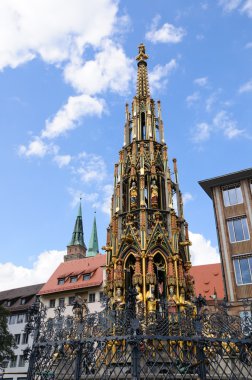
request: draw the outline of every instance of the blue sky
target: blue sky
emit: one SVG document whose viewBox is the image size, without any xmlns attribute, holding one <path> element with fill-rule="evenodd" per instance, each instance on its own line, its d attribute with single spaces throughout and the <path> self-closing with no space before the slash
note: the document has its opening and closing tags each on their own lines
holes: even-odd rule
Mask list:
<svg viewBox="0 0 252 380">
<path fill-rule="evenodd" d="M 31 1 L 5 0 L 0 3 L 0 96 L 1 103 L 0 122 L 0 168 L 2 176 L 0 191 L 1 226 L 0 289 L 44 281 L 62 259 L 65 248 L 70 239 L 76 215 L 78 198 L 82 194 L 85 240 L 88 245 L 95 210 L 96 210 L 100 248 L 105 242 L 106 228 L 109 222 L 109 204 L 113 181 L 113 167 L 123 142 L 124 109 L 126 101 L 130 103 L 135 92 L 136 66 L 135 58 L 138 44 L 144 41 L 149 58 L 148 63 L 152 97 L 161 100 L 170 165 L 174 156 L 178 159 L 180 185 L 185 198 L 185 213 L 191 233 L 193 263 L 200 264 L 218 260 L 216 235 L 211 201 L 198 185 L 199 180 L 251 167 L 252 111 L 252 0 L 218 0 L 134 1 L 94 0 L 89 4 L 80 0 L 35 0 Z"/>
</svg>

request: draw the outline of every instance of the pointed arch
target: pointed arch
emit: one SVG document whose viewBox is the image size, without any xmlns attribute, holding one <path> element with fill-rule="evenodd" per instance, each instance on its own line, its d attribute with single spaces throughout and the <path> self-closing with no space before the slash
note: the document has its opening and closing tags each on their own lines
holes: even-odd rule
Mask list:
<svg viewBox="0 0 252 380">
<path fill-rule="evenodd" d="M 133 278 L 135 270 L 136 257 L 134 251 L 130 250 L 127 255 L 124 261 L 124 265 L 125 281 L 125 296 L 127 300 L 128 291 L 134 287 L 133 282 Z"/>
<path fill-rule="evenodd" d="M 166 299 L 167 293 L 167 262 L 166 257 L 162 251 L 161 249 L 157 249 L 153 254 L 153 264 L 156 277 L 155 295 L 157 299 L 162 300 L 162 299 Z"/>
</svg>

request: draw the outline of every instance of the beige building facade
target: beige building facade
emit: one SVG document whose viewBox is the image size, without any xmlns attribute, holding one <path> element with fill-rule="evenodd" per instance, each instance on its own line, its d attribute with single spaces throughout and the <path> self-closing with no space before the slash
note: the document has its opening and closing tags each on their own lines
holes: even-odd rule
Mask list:
<svg viewBox="0 0 252 380">
<path fill-rule="evenodd" d="M 231 302 L 238 314 L 243 300 L 247 299 L 252 299 L 252 191 L 252 187 L 251 183 L 252 177 L 252 168 L 205 180 L 198 182 L 213 201 L 218 238 L 226 297 L 228 302 Z"/>
</svg>

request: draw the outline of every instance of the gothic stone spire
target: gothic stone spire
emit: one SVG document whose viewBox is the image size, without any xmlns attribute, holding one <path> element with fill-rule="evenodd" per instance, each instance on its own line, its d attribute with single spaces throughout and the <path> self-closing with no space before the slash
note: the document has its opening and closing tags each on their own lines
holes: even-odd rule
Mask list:
<svg viewBox="0 0 252 380">
<path fill-rule="evenodd" d="M 136 94 L 137 92 L 137 97 L 141 98 L 145 98 L 149 96 L 150 96 L 148 79 L 147 64 L 146 60 L 148 59 L 148 55 L 145 52 L 145 48 L 144 44 L 141 43 L 138 48 L 139 49 L 139 53 L 136 58 L 138 62 L 137 84 L 137 89 Z"/>
<path fill-rule="evenodd" d="M 119 154 L 119 161 L 115 164 L 114 179 L 114 190 L 112 198 L 110 226 L 108 230 L 106 247 L 107 255 L 107 293 L 111 299 L 111 304 L 115 308 L 123 307 L 129 293 L 129 288 L 135 287 L 138 293 L 137 300 L 137 312 L 144 310 L 149 314 L 155 315 L 155 310 L 160 310 L 162 303 L 171 304 L 173 308 L 178 308 L 182 311 L 190 301 L 193 291 L 189 281 L 190 258 L 189 247 L 188 226 L 184 218 L 182 196 L 179 188 L 177 162 L 173 161 L 174 168 L 171 176 L 168 161 L 168 150 L 164 140 L 163 125 L 160 101 L 156 105 L 149 92 L 147 65 L 147 56 L 144 45 L 140 44 L 138 54 L 136 58 L 138 67 L 137 78 L 137 90 L 132 102 L 132 107 L 126 106 L 126 116 L 124 134 L 124 145 Z"/>
<path fill-rule="evenodd" d="M 97 229 L 96 222 L 96 218 L 94 215 L 94 218 L 92 230 L 88 248 L 87 255 L 88 257 L 92 256 L 96 256 L 99 252 L 98 239 Z"/>
<path fill-rule="evenodd" d="M 84 258 L 86 255 L 86 251 L 87 249 L 84 240 L 84 236 L 82 218 L 82 213 L 81 200 L 80 202 L 78 212 L 75 223 L 74 229 L 72 235 L 71 241 L 67 247 L 67 254 L 64 259 L 66 261 L 74 259 Z"/>
</svg>

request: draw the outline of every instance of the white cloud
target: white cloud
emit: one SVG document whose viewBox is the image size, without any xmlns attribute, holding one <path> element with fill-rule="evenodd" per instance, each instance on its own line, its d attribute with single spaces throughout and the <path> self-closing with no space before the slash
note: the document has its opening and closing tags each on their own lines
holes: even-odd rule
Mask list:
<svg viewBox="0 0 252 380">
<path fill-rule="evenodd" d="M 239 92 L 240 94 L 248 92 L 252 92 L 252 80 L 249 81 L 245 83 L 239 88 Z"/>
<path fill-rule="evenodd" d="M 64 74 L 66 82 L 70 83 L 78 92 L 83 92 L 90 95 L 101 93 L 108 90 L 122 94 L 128 91 L 128 87 L 133 77 L 132 59 L 127 58 L 122 48 L 110 40 L 105 40 L 102 45 L 102 49 L 95 55 L 94 59 L 85 62 L 81 59 L 73 61 L 66 66 Z"/>
<path fill-rule="evenodd" d="M 252 42 L 248 42 L 245 46 L 246 49 L 248 49 L 252 48 Z"/>
<path fill-rule="evenodd" d="M 190 248 L 191 259 L 192 265 L 199 265 L 210 264 L 220 262 L 220 258 L 217 247 L 215 247 L 211 245 L 211 241 L 206 239 L 202 234 L 197 233 L 189 232 L 189 236 L 191 243 L 192 241 L 192 245 Z"/>
<path fill-rule="evenodd" d="M 237 123 L 226 111 L 222 110 L 223 111 L 218 112 L 214 118 L 213 121 L 213 125 L 217 128 L 223 131 L 224 135 L 229 139 L 232 139 L 238 136 L 243 135 L 244 135 L 245 130 L 240 129 L 237 127 Z"/>
<path fill-rule="evenodd" d="M 47 120 L 45 129 L 41 133 L 42 137 L 52 139 L 64 134 L 68 131 L 73 129 L 77 126 L 79 121 L 83 116 L 90 115 L 90 116 L 95 115 L 100 116 L 104 111 L 104 101 L 101 99 L 95 98 L 85 94 L 82 95 L 69 97 L 68 102 L 60 109 L 52 120 Z"/>
<path fill-rule="evenodd" d="M 101 210 L 104 214 L 110 215 L 111 201 L 111 199 L 113 191 L 113 186 L 110 184 L 103 184 L 99 186 L 98 185 L 97 190 L 100 192 L 96 192 L 86 193 L 78 189 L 69 188 L 68 191 L 72 198 L 71 205 L 74 209 L 78 203 L 79 205 L 80 198 L 81 198 L 86 202 L 90 203 L 93 208 Z"/>
<path fill-rule="evenodd" d="M 60 110 L 46 122 L 45 126 L 40 135 L 25 145 L 21 145 L 18 152 L 26 157 L 37 156 L 42 157 L 51 152 L 51 146 L 44 142 L 44 138 L 53 139 L 77 127 L 81 119 L 85 116 L 100 116 L 104 111 L 105 101 L 94 96 L 108 90 L 125 94 L 132 79 L 132 67 L 131 60 L 127 58 L 121 46 L 111 41 L 115 36 L 126 30 L 126 26 L 130 23 L 129 17 L 125 13 L 121 18 L 118 14 L 119 0 L 93 0 L 89 2 L 78 0 L 53 0 L 35 0 L 31 2 L 15 0 L 1 0 L 0 5 L 0 71 L 9 66 L 13 68 L 37 58 L 55 66 L 61 70 L 65 80 L 80 94 L 76 96 L 71 96 Z M 94 58 L 87 61 L 85 53 L 88 47 L 90 55 L 95 54 Z"/>
<path fill-rule="evenodd" d="M 219 5 L 222 6 L 225 12 L 230 12 L 235 10 L 239 10 L 242 14 L 243 13 L 247 14 L 247 16 L 252 18 L 252 0 L 219 0 Z"/>
<path fill-rule="evenodd" d="M 93 0 L 89 2 L 80 0 L 73 0 L 70 2 L 66 0 L 38 0 L 34 1 L 2 0 L 0 3 L 0 69 L 9 66 L 14 68 L 23 63 L 31 60 L 38 56 L 48 63 L 61 63 L 71 59 L 75 55 L 81 55 L 86 45 L 98 46 L 105 37 L 111 35 L 115 26 L 118 7 L 118 2 L 114 0 Z"/>
<path fill-rule="evenodd" d="M 78 165 L 74 170 L 74 172 L 80 180 L 84 182 L 85 183 L 89 183 L 94 181 L 99 182 L 103 181 L 107 176 L 107 171 L 106 164 L 104 160 L 101 156 L 94 154 L 89 154 L 85 152 L 82 152 L 78 157 L 79 160 Z"/>
<path fill-rule="evenodd" d="M 198 41 L 203 41 L 205 38 L 206 37 L 202 34 L 198 34 L 197 33 L 196 38 Z"/>
<path fill-rule="evenodd" d="M 158 25 L 160 18 L 160 16 L 156 16 L 153 20 L 150 30 L 150 31 L 147 32 L 145 36 L 147 40 L 151 41 L 153 43 L 159 43 L 157 42 L 166 43 L 177 43 L 181 42 L 186 33 L 184 29 L 180 27 L 176 27 L 173 25 L 168 23 L 164 23 L 158 30 Z"/>
<path fill-rule="evenodd" d="M 149 71 L 149 79 L 151 90 L 159 90 L 167 85 L 168 78 L 167 78 L 172 71 L 177 67 L 176 59 L 172 59 L 171 61 L 164 65 L 156 65 L 150 73 Z"/>
<path fill-rule="evenodd" d="M 186 99 L 187 106 L 190 107 L 197 102 L 199 102 L 197 101 L 201 98 L 200 97 L 198 92 L 196 92 L 192 93 L 193 94 L 187 96 Z"/>
<path fill-rule="evenodd" d="M 110 215 L 111 209 L 111 199 L 113 192 L 113 187 L 111 184 L 107 184 L 107 185 L 102 186 L 100 190 L 101 195 L 101 199 L 99 199 L 95 204 L 94 202 L 93 207 L 100 209 L 103 212 L 108 215 Z"/>
<path fill-rule="evenodd" d="M 206 100 L 206 110 L 207 112 L 211 112 L 213 109 L 213 107 L 216 103 L 218 99 L 221 92 L 221 89 L 218 89 L 218 90 L 214 92 L 211 94 L 210 95 Z"/>
<path fill-rule="evenodd" d="M 43 157 L 47 154 L 50 153 L 54 154 L 58 152 L 58 147 L 54 145 L 45 143 L 42 139 L 38 137 L 34 137 L 32 141 L 28 144 L 28 146 L 23 145 L 19 146 L 18 153 L 23 156 L 30 157 L 32 156 Z"/>
<path fill-rule="evenodd" d="M 193 132 L 192 140 L 196 143 L 201 143 L 209 139 L 210 137 L 210 133 L 211 129 L 210 125 L 204 122 L 197 124 L 194 131 Z"/>
<path fill-rule="evenodd" d="M 190 201 L 194 199 L 193 198 L 192 194 L 191 194 L 187 192 L 183 194 L 182 193 L 183 203 L 184 205 Z"/>
<path fill-rule="evenodd" d="M 246 0 L 241 9 L 241 12 L 246 13 L 251 19 L 252 17 L 252 0 Z"/>
<path fill-rule="evenodd" d="M 0 289 L 3 290 L 11 289 L 24 286 L 46 282 L 51 274 L 52 274 L 59 264 L 63 261 L 63 257 L 66 252 L 64 251 L 53 250 L 49 250 L 39 254 L 36 260 L 32 265 L 32 268 L 28 268 L 24 266 L 19 266 L 9 262 L 4 263 L 0 263 Z"/>
<path fill-rule="evenodd" d="M 201 9 L 205 11 L 208 10 L 209 6 L 207 2 L 203 2 L 202 4 L 201 2 Z"/>
<path fill-rule="evenodd" d="M 208 77 L 199 77 L 201 78 L 196 78 L 194 81 L 195 84 L 201 87 L 205 87 L 208 83 Z"/>
<path fill-rule="evenodd" d="M 59 168 L 61 168 L 65 166 L 69 165 L 70 161 L 71 163 L 72 157 L 69 155 L 56 155 L 53 160 L 55 161 Z"/>
<path fill-rule="evenodd" d="M 74 208 L 79 204 L 80 200 L 80 198 L 85 201 L 89 203 L 89 202 L 95 204 L 99 196 L 99 194 L 97 193 L 86 193 L 79 189 L 69 188 L 68 191 L 70 195 L 72 198 L 71 203 L 71 207 Z"/>
<path fill-rule="evenodd" d="M 223 7 L 224 11 L 229 12 L 230 12 L 238 8 L 242 1 L 243 0 L 219 0 L 219 5 Z"/>
<path fill-rule="evenodd" d="M 230 140 L 239 137 L 239 136 L 244 138 L 251 139 L 252 137 L 247 133 L 245 129 L 241 129 L 237 127 L 237 122 L 226 110 L 220 110 L 215 116 L 210 124 L 203 122 L 197 124 L 193 131 L 192 140 L 193 142 L 198 143 L 204 142 L 210 138 L 211 133 L 223 133 L 224 137 L 228 138 Z"/>
</svg>

